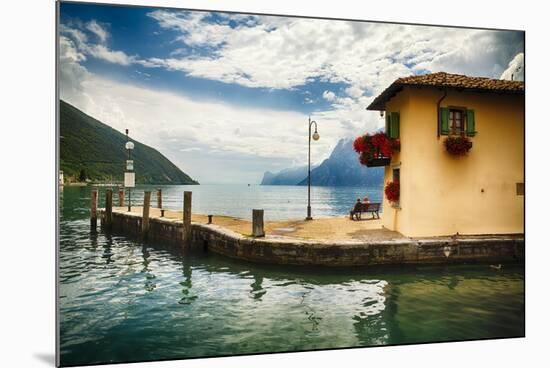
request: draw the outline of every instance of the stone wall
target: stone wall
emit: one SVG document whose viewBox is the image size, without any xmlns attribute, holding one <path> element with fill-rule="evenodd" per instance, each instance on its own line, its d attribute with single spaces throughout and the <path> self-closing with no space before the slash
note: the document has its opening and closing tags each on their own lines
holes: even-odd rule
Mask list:
<svg viewBox="0 0 550 368">
<path fill-rule="evenodd" d="M 247 237 L 215 225 L 192 223 L 191 240 L 185 245 L 183 241 L 183 222 L 160 218 L 152 218 L 150 222 L 150 228 L 147 239 L 151 241 L 161 241 L 179 247 L 185 247 L 200 251 L 207 251 L 238 259 L 264 263 L 303 265 L 348 266 L 394 264 L 473 263 L 497 263 L 520 262 L 524 260 L 524 236 L 484 236 L 457 238 L 436 238 L 412 239 L 363 243 L 357 241 L 351 242 L 318 242 L 287 238 L 278 238 L 274 237 L 256 238 Z M 141 216 L 113 211 L 112 231 L 136 237 L 141 234 Z"/>
</svg>

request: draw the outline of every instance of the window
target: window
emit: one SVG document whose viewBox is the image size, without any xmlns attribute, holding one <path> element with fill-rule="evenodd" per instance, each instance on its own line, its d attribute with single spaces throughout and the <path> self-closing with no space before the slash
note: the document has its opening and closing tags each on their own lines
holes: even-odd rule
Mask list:
<svg viewBox="0 0 550 368">
<path fill-rule="evenodd" d="M 438 119 L 439 119 L 439 134 L 444 135 L 462 135 L 466 134 L 467 136 L 472 137 L 476 135 L 475 119 L 474 110 L 463 107 L 440 107 Z"/>
<path fill-rule="evenodd" d="M 399 182 L 400 180 L 400 168 L 394 168 L 392 173 L 393 178 L 392 178 L 395 183 L 395 181 Z"/>
<path fill-rule="evenodd" d="M 462 135 L 464 132 L 464 125 L 465 127 L 464 120 L 464 111 L 460 109 L 450 109 L 449 112 L 449 133 L 451 134 L 458 135 Z"/>
</svg>

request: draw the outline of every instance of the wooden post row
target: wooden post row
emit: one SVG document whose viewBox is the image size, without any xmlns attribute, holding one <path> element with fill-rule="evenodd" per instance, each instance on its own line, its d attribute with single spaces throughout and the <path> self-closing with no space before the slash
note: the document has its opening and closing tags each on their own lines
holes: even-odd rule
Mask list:
<svg viewBox="0 0 550 368">
<path fill-rule="evenodd" d="M 112 196 L 113 192 L 112 189 L 107 189 L 106 191 L 105 206 L 105 216 L 104 221 L 106 230 L 110 230 L 112 227 Z"/>
<path fill-rule="evenodd" d="M 191 231 L 191 226 L 192 204 L 192 191 L 184 191 L 183 215 L 183 237 L 184 245 L 188 246 L 190 245 Z"/>
<path fill-rule="evenodd" d="M 158 189 L 157 192 L 157 208 L 162 209 L 162 189 Z"/>
<path fill-rule="evenodd" d="M 124 191 L 123 189 L 119 189 L 118 194 L 118 206 L 120 207 L 124 207 Z"/>
<path fill-rule="evenodd" d="M 146 239 L 149 231 L 149 216 L 150 202 L 151 192 L 149 191 L 145 191 L 144 194 L 143 212 L 142 215 L 142 225 L 141 234 L 143 239 Z"/>
<path fill-rule="evenodd" d="M 265 236 L 264 227 L 264 210 L 262 209 L 253 209 L 252 212 L 252 235 L 255 237 L 263 237 Z"/>
<path fill-rule="evenodd" d="M 98 193 L 97 190 L 92 190 L 91 195 L 91 212 L 90 219 L 91 229 L 94 230 L 97 228 L 97 197 Z"/>
</svg>

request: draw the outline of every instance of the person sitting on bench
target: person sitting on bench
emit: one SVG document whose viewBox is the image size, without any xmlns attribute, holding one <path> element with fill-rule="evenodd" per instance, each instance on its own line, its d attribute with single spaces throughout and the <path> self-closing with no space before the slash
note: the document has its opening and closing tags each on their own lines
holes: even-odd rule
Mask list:
<svg viewBox="0 0 550 368">
<path fill-rule="evenodd" d="M 362 202 L 360 198 L 358 198 L 353 208 L 350 212 L 350 220 L 361 220 L 361 213 L 372 213 L 372 219 L 379 219 L 380 217 L 379 215 L 380 203 L 371 203 L 366 196 L 365 201 L 366 202 Z"/>
<path fill-rule="evenodd" d="M 361 205 L 362 203 L 360 198 L 357 198 L 357 200 L 354 206 L 353 211 L 354 212 L 360 212 L 361 210 L 362 205 L 361 207 Z"/>
<path fill-rule="evenodd" d="M 350 218 L 353 219 L 354 214 L 357 218 L 358 219 L 359 214 L 360 216 L 362 205 L 362 203 L 360 198 L 357 198 L 356 202 L 350 214 Z"/>
</svg>

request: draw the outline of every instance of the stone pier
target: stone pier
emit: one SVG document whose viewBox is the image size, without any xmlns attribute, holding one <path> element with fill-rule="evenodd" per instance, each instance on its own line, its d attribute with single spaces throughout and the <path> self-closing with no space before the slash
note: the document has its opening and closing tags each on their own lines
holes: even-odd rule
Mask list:
<svg viewBox="0 0 550 368">
<path fill-rule="evenodd" d="M 524 262 L 524 238 L 522 234 L 509 235 L 461 236 L 425 238 L 408 238 L 396 233 L 375 226 L 374 222 L 352 222 L 345 217 L 339 218 L 316 219 L 305 224 L 303 220 L 276 222 L 265 222 L 265 236 L 259 237 L 252 236 L 252 222 L 218 215 L 214 216 L 213 223 L 209 224 L 207 215 L 192 215 L 189 230 L 185 229 L 183 212 L 163 210 L 163 218 L 159 209 L 150 208 L 147 238 L 148 242 L 163 242 L 177 247 L 220 254 L 228 257 L 255 262 L 279 264 L 337 266 L 354 266 L 412 264 L 501 263 Z M 135 208 L 131 213 L 124 208 L 114 207 L 110 213 L 111 231 L 125 235 L 139 237 L 142 230 L 142 208 Z M 310 226 L 322 229 L 336 222 L 335 228 L 340 228 L 347 223 L 343 221 L 350 221 L 349 225 L 360 229 L 349 234 L 361 234 L 357 237 L 348 236 L 337 239 L 326 236 L 318 239 L 294 237 L 288 226 Z M 103 222 L 109 219 L 108 211 L 99 208 L 98 214 Z M 188 238 L 184 240 L 184 234 L 188 234 Z"/>
</svg>

